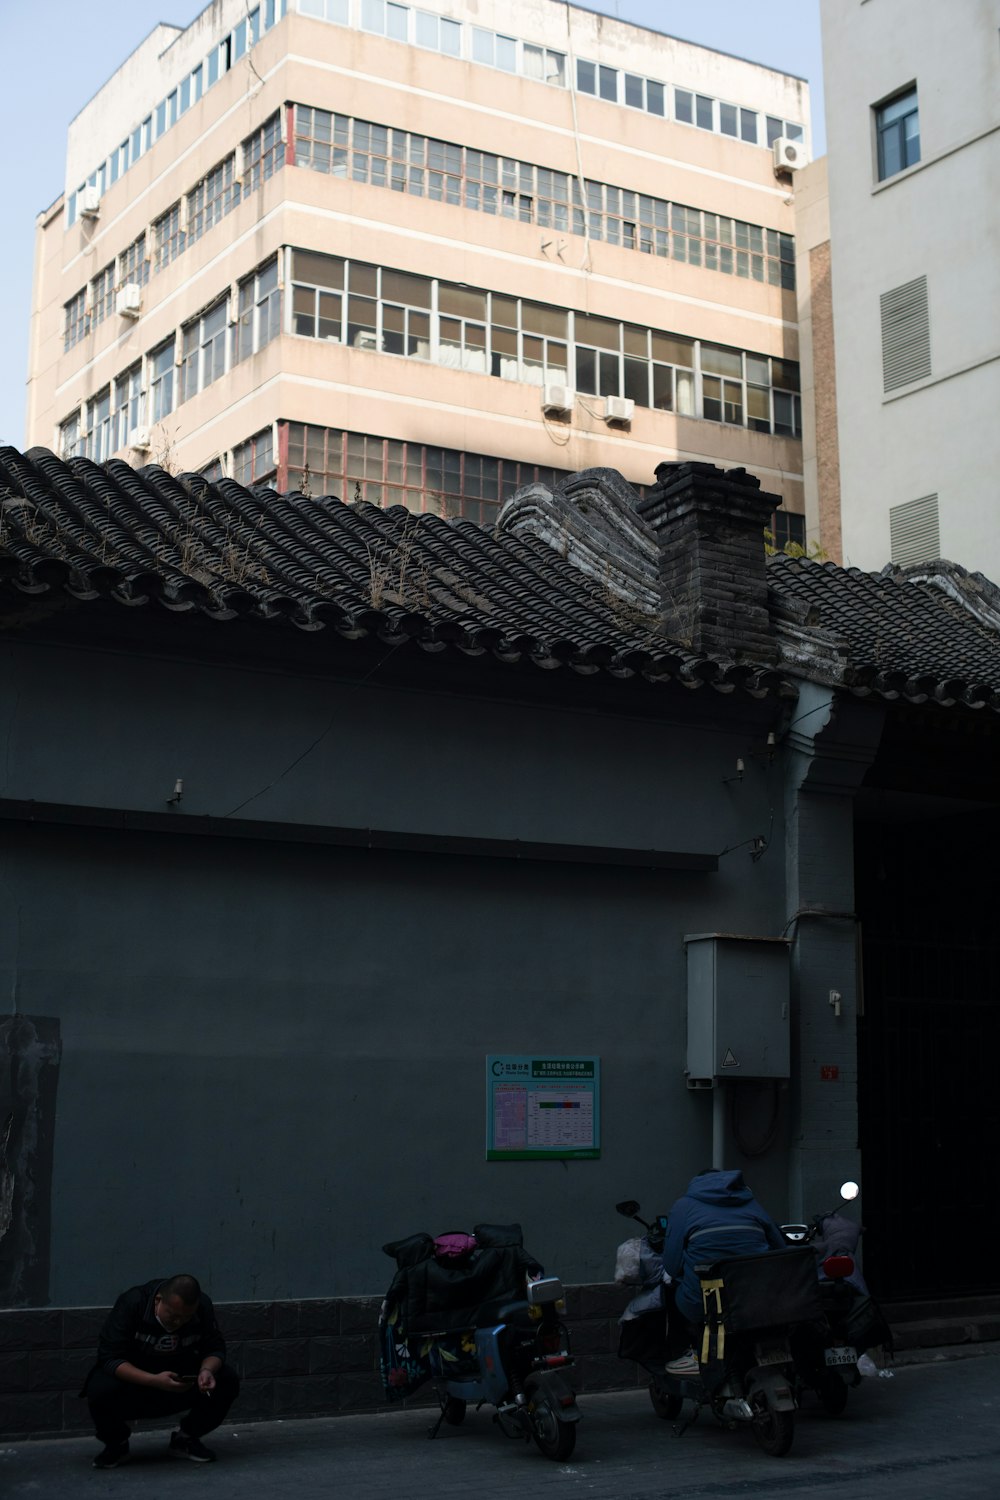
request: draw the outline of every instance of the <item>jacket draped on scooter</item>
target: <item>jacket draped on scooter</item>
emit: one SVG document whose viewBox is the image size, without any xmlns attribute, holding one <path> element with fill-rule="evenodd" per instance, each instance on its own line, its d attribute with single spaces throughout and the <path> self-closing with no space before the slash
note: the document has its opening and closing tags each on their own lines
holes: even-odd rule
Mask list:
<svg viewBox="0 0 1000 1500">
<path fill-rule="evenodd" d="M 418 1333 L 453 1331 L 476 1326 L 487 1310 L 498 1308 L 503 1302 L 524 1298 L 527 1276 L 541 1274 L 542 1267 L 523 1247 L 520 1225 L 477 1225 L 473 1232 L 475 1246 L 460 1261 L 443 1261 L 435 1256 L 435 1240 L 428 1234 L 418 1234 L 383 1246 L 384 1252 L 396 1260 L 398 1269 L 386 1295 L 386 1309 L 395 1315 L 396 1327 L 407 1336 Z"/>
<path fill-rule="evenodd" d="M 676 1283 L 676 1306 L 683 1316 L 694 1323 L 702 1317 L 702 1300 L 699 1280 L 694 1267 L 732 1256 L 752 1255 L 787 1246 L 776 1224 L 758 1202 L 744 1182 L 741 1171 L 712 1170 L 698 1175 L 692 1179 L 685 1194 L 677 1200 L 669 1212 L 663 1255 L 663 1266 Z"/>
</svg>

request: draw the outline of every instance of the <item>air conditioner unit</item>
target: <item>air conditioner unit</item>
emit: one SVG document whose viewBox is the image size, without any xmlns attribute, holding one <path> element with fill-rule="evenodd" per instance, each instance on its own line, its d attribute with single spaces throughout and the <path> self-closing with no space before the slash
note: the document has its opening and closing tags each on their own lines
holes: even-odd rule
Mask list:
<svg viewBox="0 0 1000 1500">
<path fill-rule="evenodd" d="M 354 339 L 353 347 L 357 349 L 373 350 L 378 351 L 377 333 L 373 330 L 363 330 L 358 331 Z"/>
<path fill-rule="evenodd" d="M 136 283 L 129 283 L 122 286 L 117 293 L 116 302 L 116 310 L 119 316 L 134 318 L 140 316 L 142 299 L 142 287 Z"/>
<path fill-rule="evenodd" d="M 101 196 L 99 187 L 87 185 L 78 192 L 77 206 L 79 215 L 86 218 L 95 218 L 99 217 Z"/>
<path fill-rule="evenodd" d="M 150 430 L 146 427 L 136 427 L 131 430 L 129 434 L 128 447 L 138 452 L 147 452 L 150 448 Z"/>
<path fill-rule="evenodd" d="M 795 171 L 807 165 L 807 160 L 803 142 L 782 136 L 775 139 L 772 146 L 773 156 L 773 163 L 775 171 Z"/>
<path fill-rule="evenodd" d="M 575 398 L 575 393 L 573 389 L 565 385 L 556 383 L 548 383 L 543 387 L 541 403 L 543 411 L 548 414 L 568 414 L 572 412 Z"/>
<path fill-rule="evenodd" d="M 635 403 L 631 398 L 625 398 L 618 396 L 605 396 L 603 417 L 606 422 L 625 423 L 631 422 L 634 413 Z"/>
</svg>

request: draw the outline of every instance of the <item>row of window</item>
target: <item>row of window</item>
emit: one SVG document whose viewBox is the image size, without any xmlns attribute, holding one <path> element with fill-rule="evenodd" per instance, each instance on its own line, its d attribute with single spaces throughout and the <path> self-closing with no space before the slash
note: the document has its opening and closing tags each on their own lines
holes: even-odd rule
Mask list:
<svg viewBox="0 0 1000 1500">
<path fill-rule="evenodd" d="M 279 457 L 276 465 L 270 428 L 233 450 L 228 472 L 242 484 L 264 484 L 274 480 L 280 493 L 302 490 L 315 497 L 333 495 L 350 502 L 358 498 L 382 507 L 402 505 L 412 512 L 467 518 L 487 527 L 493 525 L 499 508 L 522 487 L 539 481 L 553 488 L 565 475 L 565 471 L 495 457 L 295 422 L 278 422 Z M 805 545 L 805 517 L 779 509 L 770 520 L 773 543 L 779 550 L 789 541 Z M 218 461 L 201 472 L 214 481 L 227 472 L 226 465 Z"/>
<path fill-rule="evenodd" d="M 591 180 L 581 181 L 569 174 L 297 103 L 294 107 L 294 136 L 288 163 L 358 182 L 362 182 L 625 247 L 788 288 L 794 288 L 794 237 L 760 226 Z"/>
<path fill-rule="evenodd" d="M 346 501 L 361 499 L 383 507 L 402 505 L 412 512 L 466 518 L 485 526 L 493 525 L 500 506 L 526 484 L 541 482 L 552 487 L 566 475 L 563 470 L 478 454 L 283 420 L 263 429 L 204 467 L 200 473 L 212 483 L 228 476 L 244 486 L 274 486 L 280 493 L 301 492 L 315 497 L 336 496 Z M 79 434 L 69 457 L 82 452 L 103 462 L 115 449 L 116 424 L 105 395 L 97 401 L 96 415 L 103 437 L 98 444 L 80 442 Z M 789 541 L 805 544 L 805 517 L 780 510 L 771 518 L 772 543 L 779 549 Z"/>
<path fill-rule="evenodd" d="M 67 419 L 60 427 L 60 451 L 63 457 L 83 455 L 99 463 L 128 446 L 136 429 L 162 420 L 180 404 L 218 380 L 233 366 L 268 345 L 281 330 L 281 297 L 278 282 L 278 264 L 275 256 L 237 286 L 235 298 L 226 295 L 181 329 L 180 341 L 173 335 L 146 355 L 144 379 L 143 361 L 136 362 Z"/>
<path fill-rule="evenodd" d="M 568 85 L 568 54 L 474 25 L 468 25 L 392 0 L 297 0 L 300 13 L 478 63 L 561 87 Z M 798 140 L 804 138 L 802 125 L 767 115 L 761 132 L 758 111 L 679 88 L 673 88 L 673 119 L 769 147 L 779 135 Z M 664 82 L 586 59 L 575 60 L 575 90 L 666 118 L 672 89 Z"/>
<path fill-rule="evenodd" d="M 116 294 L 126 285 L 144 286 L 148 281 L 151 264 L 158 273 L 230 212 L 244 198 L 281 167 L 284 160 L 280 112 L 276 112 L 241 143 L 238 152 L 231 153 L 151 225 L 149 249 L 145 232 L 103 269 L 65 305 L 64 350 L 71 348 L 115 310 Z"/>
<path fill-rule="evenodd" d="M 292 297 L 291 330 L 297 334 L 529 384 L 566 383 L 585 396 L 625 396 L 641 406 L 792 436 L 802 433 L 798 364 L 649 328 L 310 251 L 293 250 L 291 268 Z"/>
<path fill-rule="evenodd" d="M 61 426 L 62 453 L 81 451 L 99 462 L 126 444 L 131 427 L 160 421 L 182 403 L 221 378 L 230 367 L 266 346 L 280 331 L 538 386 L 549 383 L 573 386 L 582 397 L 625 396 L 641 406 L 797 438 L 802 431 L 798 365 L 792 362 L 631 324 L 310 251 L 290 250 L 290 292 L 283 323 L 278 259 L 272 258 L 239 284 L 235 295 L 225 294 L 146 356 L 146 383 L 135 386 L 135 365 L 88 403 L 82 428 L 78 411 Z"/>
<path fill-rule="evenodd" d="M 170 127 L 184 114 L 268 31 L 285 15 L 286 0 L 261 0 L 253 8 L 248 4 L 246 14 L 229 34 L 211 48 L 208 54 L 129 134 L 68 198 L 66 221 L 67 228 L 76 221 L 78 196 L 88 186 L 102 194 L 133 166 Z"/>
</svg>

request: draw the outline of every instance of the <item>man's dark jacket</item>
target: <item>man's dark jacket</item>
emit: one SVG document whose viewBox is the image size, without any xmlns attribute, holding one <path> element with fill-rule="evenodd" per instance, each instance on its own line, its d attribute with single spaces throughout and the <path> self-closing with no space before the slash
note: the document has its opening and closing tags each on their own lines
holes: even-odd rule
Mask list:
<svg viewBox="0 0 1000 1500">
<path fill-rule="evenodd" d="M 99 1337 L 96 1363 L 86 1379 L 98 1369 L 113 1375 L 120 1364 L 127 1361 L 143 1371 L 158 1373 L 165 1371 L 195 1377 L 205 1359 L 212 1356 L 225 1360 L 226 1346 L 216 1320 L 213 1304 L 207 1295 L 201 1294 L 192 1319 L 174 1333 L 168 1333 L 156 1318 L 154 1307 L 155 1295 L 169 1278 L 158 1278 L 123 1292 L 117 1299 L 102 1328 Z M 82 1394 L 88 1393 L 86 1380 Z"/>
<path fill-rule="evenodd" d="M 740 1171 L 714 1170 L 701 1173 L 692 1179 L 685 1194 L 669 1210 L 663 1257 L 664 1267 L 676 1283 L 676 1306 L 689 1321 L 698 1322 L 702 1316 L 700 1280 L 695 1269 L 696 1265 L 732 1256 L 760 1254 L 773 1249 L 784 1249 L 786 1244 L 776 1224 L 745 1184 Z"/>
</svg>

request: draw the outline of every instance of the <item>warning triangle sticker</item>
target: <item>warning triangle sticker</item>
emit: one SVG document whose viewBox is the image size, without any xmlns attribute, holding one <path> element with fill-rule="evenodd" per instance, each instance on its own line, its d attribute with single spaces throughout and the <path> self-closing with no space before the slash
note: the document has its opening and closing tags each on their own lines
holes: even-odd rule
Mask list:
<svg viewBox="0 0 1000 1500">
<path fill-rule="evenodd" d="M 734 1068 L 740 1066 L 731 1049 L 727 1047 L 722 1063 L 722 1067 L 727 1068 Z"/>
</svg>

